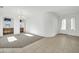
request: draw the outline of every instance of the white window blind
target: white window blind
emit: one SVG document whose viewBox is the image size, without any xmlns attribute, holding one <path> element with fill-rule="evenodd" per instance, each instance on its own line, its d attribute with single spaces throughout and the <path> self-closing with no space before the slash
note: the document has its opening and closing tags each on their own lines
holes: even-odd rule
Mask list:
<svg viewBox="0 0 79 59">
<path fill-rule="evenodd" d="M 66 30 L 66 19 L 62 19 L 61 30 Z"/>
<path fill-rule="evenodd" d="M 71 18 L 71 30 L 75 30 L 75 18 L 73 18 L 75 17 Z"/>
</svg>

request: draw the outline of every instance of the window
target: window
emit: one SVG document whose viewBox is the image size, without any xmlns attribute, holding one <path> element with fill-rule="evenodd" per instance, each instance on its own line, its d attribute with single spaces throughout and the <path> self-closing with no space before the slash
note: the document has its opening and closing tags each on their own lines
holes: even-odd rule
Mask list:
<svg viewBox="0 0 79 59">
<path fill-rule="evenodd" d="M 62 19 L 61 30 L 66 30 L 66 19 Z"/>
<path fill-rule="evenodd" d="M 11 23 L 11 18 L 4 18 L 5 26 L 10 27 Z"/>
<path fill-rule="evenodd" d="M 75 17 L 71 18 L 71 30 L 75 30 L 75 18 L 73 18 Z"/>
</svg>

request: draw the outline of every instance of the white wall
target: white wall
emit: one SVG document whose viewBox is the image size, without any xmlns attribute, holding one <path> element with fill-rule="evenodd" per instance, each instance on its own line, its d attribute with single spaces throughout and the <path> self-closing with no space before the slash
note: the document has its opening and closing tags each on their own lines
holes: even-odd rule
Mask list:
<svg viewBox="0 0 79 59">
<path fill-rule="evenodd" d="M 24 18 L 24 32 L 27 32 L 27 27 L 26 29 L 27 25 L 26 20 L 28 19 Z"/>
<path fill-rule="evenodd" d="M 61 8 L 59 11 L 57 7 L 57 9 L 52 8 L 51 6 L 50 8 L 48 7 L 49 8 L 43 7 L 28 7 L 23 10 L 21 7 L 21 9 L 16 7 L 15 8 L 13 7 L 6 7 L 2 9 L 0 9 L 0 16 L 7 17 L 11 17 L 13 22 L 14 19 L 14 23 L 15 24 L 10 27 L 13 27 L 14 26 L 15 30 L 14 28 L 14 34 L 20 34 L 20 28 L 19 30 L 20 26 L 19 20 L 18 16 L 24 16 L 25 18 L 24 17 L 25 23 L 25 27 L 26 25 L 25 29 L 26 27 L 25 31 L 28 32 L 41 36 L 50 37 L 56 35 L 58 32 L 61 33 L 73 35 L 77 35 L 75 36 L 79 35 L 79 22 L 78 24 L 79 20 L 78 21 L 79 17 L 79 14 L 70 14 L 63 16 L 62 15 L 59 19 L 59 16 L 55 13 L 53 12 L 56 12 L 56 11 L 63 14 L 65 12 L 62 12 Z M 70 22 L 70 17 L 71 17 L 74 16 L 76 17 L 76 31 L 71 31 L 70 28 L 70 24 L 69 26 Z M 65 17 L 67 18 L 67 30 L 64 31 L 60 29 L 61 25 L 61 20 L 64 16 Z M 67 9 L 65 13 L 69 11 Z M 5 27 L 4 24 L 3 27 Z M 54 11 L 52 10 L 54 9 Z M 73 13 L 73 10 L 72 11 Z"/>
<path fill-rule="evenodd" d="M 32 34 L 40 35 L 40 36 L 44 35 L 44 26 L 43 22 L 44 24 L 43 15 L 41 12 L 37 12 L 37 11 L 33 13 L 32 12 L 31 16 L 29 16 L 26 20 L 26 26 L 27 32 L 34 33 Z"/>
<path fill-rule="evenodd" d="M 57 28 L 58 22 L 58 17 L 55 13 L 51 12 L 53 13 L 49 12 L 42 12 L 38 11 L 40 12 L 35 11 L 33 15 L 28 18 L 26 22 L 27 26 L 26 24 L 27 32 L 28 32 L 41 36 L 49 37 L 54 36 L 56 35 L 58 31 L 58 26 Z"/>
<path fill-rule="evenodd" d="M 14 34 L 20 34 L 20 21 L 16 16 L 14 19 Z"/>
<path fill-rule="evenodd" d="M 0 36 L 3 36 L 3 19 L 4 18 L 0 17 Z"/>
<path fill-rule="evenodd" d="M 52 12 L 47 12 L 44 19 L 44 30 L 45 36 L 51 37 L 56 35 L 57 34 L 58 34 L 59 27 L 58 26 L 58 19 L 59 17 L 56 13 Z"/>
</svg>

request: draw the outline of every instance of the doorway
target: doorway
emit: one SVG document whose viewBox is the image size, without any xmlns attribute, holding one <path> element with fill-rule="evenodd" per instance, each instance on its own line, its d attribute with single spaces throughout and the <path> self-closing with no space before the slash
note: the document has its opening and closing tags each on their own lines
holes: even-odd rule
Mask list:
<svg viewBox="0 0 79 59">
<path fill-rule="evenodd" d="M 20 33 L 24 33 L 25 32 L 25 28 L 24 19 L 20 19 Z"/>
</svg>

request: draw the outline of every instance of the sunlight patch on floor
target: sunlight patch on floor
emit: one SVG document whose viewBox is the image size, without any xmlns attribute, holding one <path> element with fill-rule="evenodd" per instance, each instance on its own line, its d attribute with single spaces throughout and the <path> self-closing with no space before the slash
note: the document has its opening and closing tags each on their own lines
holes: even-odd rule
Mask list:
<svg viewBox="0 0 79 59">
<path fill-rule="evenodd" d="M 23 34 L 30 37 L 34 36 L 35 35 L 29 34 Z"/>
<path fill-rule="evenodd" d="M 9 42 L 13 42 L 17 40 L 14 36 L 10 36 L 12 37 L 7 37 L 8 41 Z"/>
</svg>

